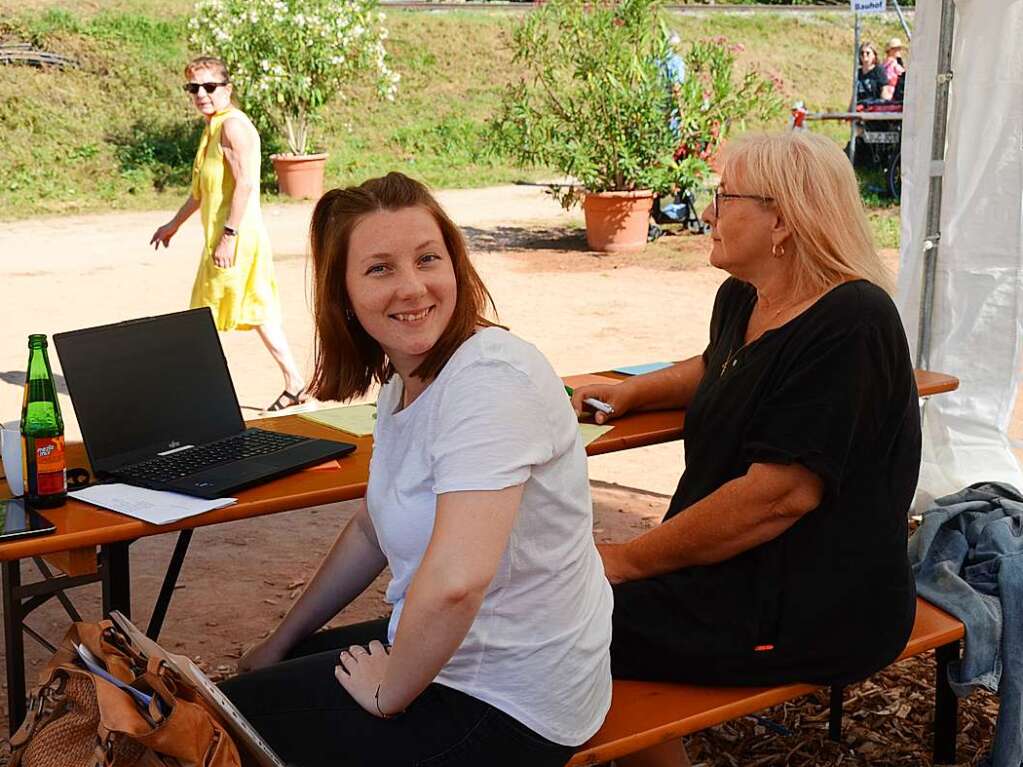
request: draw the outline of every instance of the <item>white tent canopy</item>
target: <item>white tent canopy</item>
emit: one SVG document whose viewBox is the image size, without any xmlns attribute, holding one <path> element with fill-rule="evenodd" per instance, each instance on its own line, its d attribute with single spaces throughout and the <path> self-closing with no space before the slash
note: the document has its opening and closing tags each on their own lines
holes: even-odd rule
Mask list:
<svg viewBox="0 0 1023 767">
<path fill-rule="evenodd" d="M 928 369 L 954 374 L 962 381 L 958 391 L 930 399 L 924 407 L 924 452 L 916 509 L 937 497 L 982 480 L 1006 481 L 1023 490 L 1023 472 L 1013 454 L 1007 434 L 1017 392 L 1023 331 L 1023 47 L 1023 0 L 956 0 L 946 146 L 930 340 Z M 908 69 L 902 147 L 902 246 L 897 301 L 916 359 L 926 242 L 933 233 L 926 230 L 939 38 L 941 27 L 941 1 L 923 0 L 916 7 L 911 64 Z"/>
</svg>

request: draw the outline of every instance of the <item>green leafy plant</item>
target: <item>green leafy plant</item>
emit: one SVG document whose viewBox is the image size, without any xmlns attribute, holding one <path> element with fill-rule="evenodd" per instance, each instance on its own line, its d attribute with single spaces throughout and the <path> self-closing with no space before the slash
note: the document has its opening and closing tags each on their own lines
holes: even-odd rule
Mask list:
<svg viewBox="0 0 1023 767">
<path fill-rule="evenodd" d="M 198 0 L 190 25 L 190 44 L 204 52 L 222 58 L 229 68 L 239 98 L 244 108 L 261 124 L 274 127 L 283 135 L 292 154 L 301 155 L 310 152 L 310 130 L 323 107 L 336 97 L 345 98 L 352 84 L 363 77 L 375 82 L 380 96 L 393 100 L 400 77 L 387 66 L 384 42 L 387 37 L 383 14 L 372 0 Z"/>
<path fill-rule="evenodd" d="M 698 174 L 703 163 L 694 157 L 676 163 L 673 154 L 678 142 L 668 123 L 672 104 L 660 63 L 668 55 L 667 40 L 660 18 L 660 0 L 624 0 L 618 3 L 578 0 L 549 0 L 525 20 L 513 33 L 514 60 L 526 68 L 528 75 L 506 89 L 499 112 L 492 124 L 498 144 L 526 164 L 550 166 L 575 178 L 587 192 L 649 189 L 664 193 Z M 553 186 L 552 193 L 566 208 L 579 199 L 577 189 Z"/>
<path fill-rule="evenodd" d="M 673 86 L 672 92 L 677 108 L 674 118 L 678 133 L 676 156 L 711 160 L 733 128 L 744 128 L 747 120 L 755 119 L 764 122 L 780 114 L 784 107 L 784 100 L 780 94 L 781 82 L 775 77 L 767 78 L 754 69 L 747 70 L 738 78 L 735 72 L 735 55 L 743 50 L 741 44 L 730 44 L 724 36 L 691 42 L 685 57 L 687 75 L 683 82 Z"/>
<path fill-rule="evenodd" d="M 737 84 L 731 82 L 734 57 L 725 45 L 713 41 L 691 47 L 687 61 L 695 74 L 673 88 L 665 66 L 671 55 L 670 32 L 661 16 L 661 0 L 602 0 L 549 0 L 513 32 L 514 61 L 527 68 L 528 76 L 506 88 L 499 113 L 492 122 L 496 145 L 524 164 L 549 166 L 578 180 L 579 187 L 552 186 L 551 192 L 566 208 L 579 200 L 582 192 L 625 191 L 646 189 L 662 195 L 693 186 L 709 171 L 705 146 L 715 145 L 747 109 L 767 114 L 777 107 L 766 98 L 771 84 L 755 73 L 749 73 Z M 698 152 L 678 151 L 683 141 L 700 146 Z"/>
</svg>

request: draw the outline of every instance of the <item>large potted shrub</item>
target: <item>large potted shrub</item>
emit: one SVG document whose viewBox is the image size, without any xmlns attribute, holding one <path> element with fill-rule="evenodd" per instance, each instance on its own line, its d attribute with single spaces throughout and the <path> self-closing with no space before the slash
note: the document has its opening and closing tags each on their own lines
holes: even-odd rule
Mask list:
<svg viewBox="0 0 1023 767">
<path fill-rule="evenodd" d="M 552 186 L 550 191 L 566 208 L 581 201 L 586 215 L 587 242 L 594 250 L 620 251 L 639 250 L 645 245 L 648 217 L 654 197 L 692 188 L 709 172 L 707 147 L 720 140 L 734 121 L 734 107 L 746 108 L 759 98 L 724 98 L 714 119 L 697 119 L 694 115 L 680 125 L 679 116 L 709 109 L 703 90 L 712 65 L 728 57 L 714 57 L 701 47 L 697 71 L 673 88 L 665 64 L 671 55 L 670 32 L 661 17 L 661 0 L 621 0 L 617 2 L 591 2 L 587 0 L 548 0 L 513 32 L 514 61 L 526 69 L 526 76 L 507 87 L 493 123 L 495 142 L 523 163 L 552 168 L 573 178 L 576 184 Z M 699 152 L 678 151 L 684 138 L 692 143 L 695 134 L 705 134 Z M 751 72 L 749 82 L 758 86 L 764 79 Z M 721 86 L 730 76 L 722 78 L 717 68 L 713 72 Z M 705 45 L 725 49 L 725 45 L 712 41 Z"/>
<path fill-rule="evenodd" d="M 366 78 L 375 81 L 381 96 L 393 99 L 399 78 L 387 65 L 384 44 L 388 30 L 374 0 L 197 0 L 190 24 L 190 43 L 203 52 L 223 58 L 230 72 L 242 106 L 261 127 L 273 127 L 289 150 L 272 156 L 282 195 L 318 198 L 322 193 L 326 152 L 315 152 L 311 132 L 324 106 L 336 97 L 345 97 L 353 82 Z"/>
<path fill-rule="evenodd" d="M 784 106 L 781 92 L 783 85 L 777 76 L 764 77 L 756 69 L 748 69 L 739 76 L 735 71 L 736 54 L 743 50 L 742 44 L 732 44 L 724 37 L 691 41 L 685 55 L 686 79 L 673 87 L 673 99 L 676 109 L 673 115 L 673 125 L 677 131 L 676 158 L 697 157 L 713 166 L 720 146 L 735 126 L 743 126 L 748 120 L 766 121 L 780 114 Z"/>
</svg>

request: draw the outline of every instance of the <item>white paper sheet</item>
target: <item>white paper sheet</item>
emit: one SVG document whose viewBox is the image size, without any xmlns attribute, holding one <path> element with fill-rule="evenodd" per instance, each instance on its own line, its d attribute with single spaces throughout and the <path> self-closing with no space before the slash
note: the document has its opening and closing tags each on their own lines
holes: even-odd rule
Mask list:
<svg viewBox="0 0 1023 767">
<path fill-rule="evenodd" d="M 237 498 L 223 498 L 208 500 L 166 491 L 161 491 L 137 487 L 125 484 L 114 483 L 95 485 L 67 494 L 75 499 L 121 513 L 152 524 L 164 525 L 236 503 Z"/>
</svg>

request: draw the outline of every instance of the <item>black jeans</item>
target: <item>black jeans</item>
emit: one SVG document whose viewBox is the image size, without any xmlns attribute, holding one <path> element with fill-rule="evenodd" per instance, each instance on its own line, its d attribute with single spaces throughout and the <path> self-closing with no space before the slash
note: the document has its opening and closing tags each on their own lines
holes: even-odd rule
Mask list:
<svg viewBox="0 0 1023 767">
<path fill-rule="evenodd" d="M 369 766 L 448 767 L 489 765 L 495 767 L 559 767 L 569 760 L 576 749 L 551 742 L 489 704 L 439 684 L 431 684 L 401 715 L 387 721 L 369 714 L 345 692 L 334 676 L 339 650 L 355 644 L 366 645 L 374 638 L 386 643 L 387 621 L 381 620 L 316 633 L 294 649 L 287 660 L 273 666 L 227 680 L 220 687 L 288 766 L 309 767 Z"/>
</svg>

